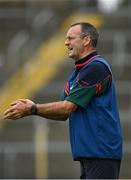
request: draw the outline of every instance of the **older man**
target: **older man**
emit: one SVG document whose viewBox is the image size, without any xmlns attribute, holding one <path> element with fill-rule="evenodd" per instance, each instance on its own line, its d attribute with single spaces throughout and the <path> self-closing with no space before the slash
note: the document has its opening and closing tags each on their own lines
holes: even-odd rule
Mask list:
<svg viewBox="0 0 131 180">
<path fill-rule="evenodd" d="M 69 118 L 70 137 L 73 159 L 79 161 L 80 161 L 81 171 L 81 179 L 117 179 L 119 176 L 120 165 L 122 156 L 122 137 L 120 121 L 115 92 L 114 82 L 110 66 L 109 65 L 106 60 L 97 53 L 96 48 L 99 34 L 96 29 L 92 24 L 84 22 L 79 22 L 71 25 L 67 33 L 65 44 L 68 49 L 68 54 L 75 62 L 75 67 L 68 79 L 63 92 L 63 96 L 61 101 L 41 104 L 35 103 L 28 99 L 21 99 L 11 103 L 10 107 L 4 114 L 4 118 L 15 120 L 25 116 L 35 114 L 53 120 L 65 120 Z"/>
</svg>

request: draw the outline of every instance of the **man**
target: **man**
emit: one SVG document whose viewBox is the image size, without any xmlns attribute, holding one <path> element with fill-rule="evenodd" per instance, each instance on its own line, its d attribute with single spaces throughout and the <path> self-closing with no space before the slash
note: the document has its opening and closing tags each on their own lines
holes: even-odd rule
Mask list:
<svg viewBox="0 0 131 180">
<path fill-rule="evenodd" d="M 69 118 L 70 137 L 73 159 L 80 161 L 81 171 L 81 179 L 117 179 L 119 176 L 120 165 L 122 156 L 122 137 L 119 114 L 116 101 L 113 76 L 110 67 L 104 58 L 97 54 L 96 49 L 98 38 L 98 33 L 95 27 L 88 23 L 81 22 L 71 25 L 67 33 L 65 44 L 68 49 L 68 53 L 70 58 L 74 59 L 75 63 L 75 67 L 67 82 L 63 93 L 63 97 L 62 101 L 40 104 L 36 104 L 30 100 L 26 99 L 21 99 L 11 103 L 10 107 L 4 114 L 4 118 L 15 120 L 22 117 L 33 114 L 55 120 L 65 120 Z"/>
</svg>

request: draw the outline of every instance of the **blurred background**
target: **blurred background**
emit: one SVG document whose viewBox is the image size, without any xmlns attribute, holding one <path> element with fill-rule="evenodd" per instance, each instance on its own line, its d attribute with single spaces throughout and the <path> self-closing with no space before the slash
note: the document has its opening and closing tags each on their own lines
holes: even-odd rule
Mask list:
<svg viewBox="0 0 131 180">
<path fill-rule="evenodd" d="M 71 23 L 79 21 L 87 21 L 95 25 L 98 29 L 100 33 L 100 37 L 97 50 L 103 56 L 108 60 L 112 67 L 113 73 L 115 77 L 118 101 L 120 110 L 121 121 L 123 129 L 124 147 L 124 152 L 120 178 L 126 179 L 131 178 L 131 109 L 131 69 L 131 0 L 0 0 L 0 118 L 0 178 L 73 178 L 79 178 L 80 171 L 78 162 L 74 162 L 72 159 L 69 141 L 68 122 L 57 122 L 34 116 L 23 118 L 18 121 L 6 121 L 2 119 L 3 111 L 8 107 L 10 103 L 18 98 L 29 98 L 36 102 L 43 103 L 54 101 L 58 101 L 62 90 L 68 77 L 74 66 L 73 61 L 68 58 L 64 43 L 66 32 Z"/>
</svg>

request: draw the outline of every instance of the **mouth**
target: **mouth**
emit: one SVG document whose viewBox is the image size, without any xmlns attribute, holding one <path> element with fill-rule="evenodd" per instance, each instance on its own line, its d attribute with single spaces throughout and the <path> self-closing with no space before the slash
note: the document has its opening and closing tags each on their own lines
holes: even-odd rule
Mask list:
<svg viewBox="0 0 131 180">
<path fill-rule="evenodd" d="M 68 47 L 68 50 L 71 51 L 74 49 L 72 47 Z"/>
</svg>

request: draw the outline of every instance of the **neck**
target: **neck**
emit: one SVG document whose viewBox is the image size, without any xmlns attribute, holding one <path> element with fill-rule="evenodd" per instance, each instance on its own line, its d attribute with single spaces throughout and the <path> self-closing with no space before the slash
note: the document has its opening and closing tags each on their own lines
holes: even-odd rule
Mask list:
<svg viewBox="0 0 131 180">
<path fill-rule="evenodd" d="M 86 51 L 78 58 L 80 59 L 76 59 L 75 62 L 77 62 L 81 59 L 82 59 L 95 51 L 97 51 L 95 49 L 91 49 L 91 50 Z"/>
<path fill-rule="evenodd" d="M 92 52 L 83 58 L 78 61 L 75 62 L 75 66 L 77 67 L 81 67 L 93 59 L 94 57 L 99 56 L 101 55 L 98 55 L 97 51 L 94 51 Z"/>
</svg>

